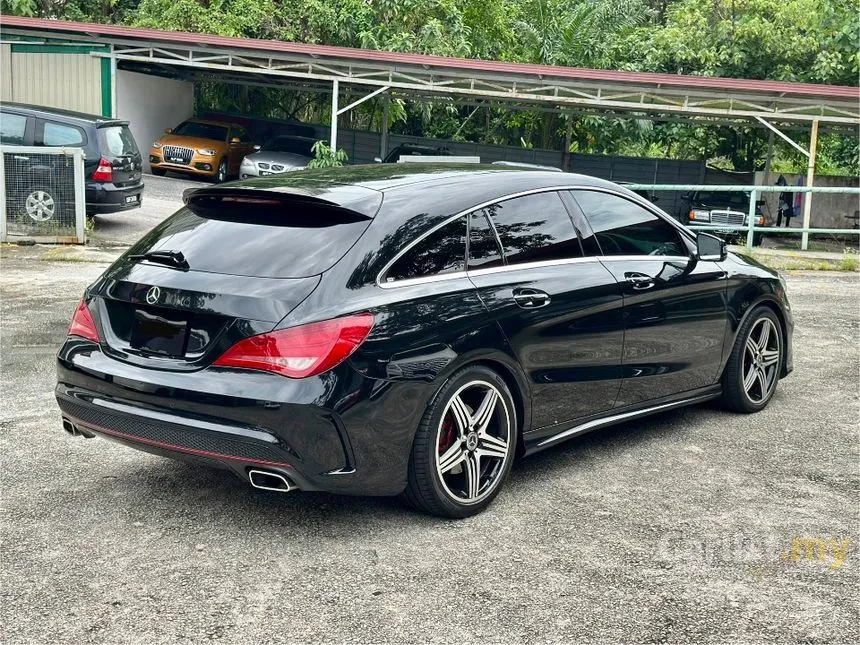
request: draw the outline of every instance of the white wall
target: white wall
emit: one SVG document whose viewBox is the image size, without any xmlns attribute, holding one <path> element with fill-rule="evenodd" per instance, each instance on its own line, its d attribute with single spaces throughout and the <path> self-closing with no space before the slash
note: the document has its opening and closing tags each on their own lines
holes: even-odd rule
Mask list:
<svg viewBox="0 0 860 645">
<path fill-rule="evenodd" d="M 145 172 L 149 172 L 148 152 L 152 142 L 161 136 L 165 128 L 172 128 L 193 115 L 194 96 L 192 83 L 121 70 L 118 70 L 116 76 L 116 100 L 117 112 L 116 117 L 130 122 L 130 128 L 142 154 Z"/>
<path fill-rule="evenodd" d="M 819 228 L 852 228 L 856 225 L 851 218 L 860 207 L 857 195 L 833 193 L 834 194 L 813 194 L 811 212 L 811 226 Z M 803 179 L 804 183 L 806 175 L 772 172 L 766 175 L 763 171 L 755 172 L 755 185 L 776 185 L 781 173 L 788 184 L 785 191 L 791 193 L 791 187 L 797 185 L 798 179 Z M 859 182 L 857 177 L 822 176 L 815 175 L 813 185 L 820 187 L 857 187 Z M 779 193 L 765 193 L 757 199 L 766 199 L 775 226 L 778 205 Z M 807 195 L 802 195 L 799 201 L 800 209 L 795 208 L 791 224 L 798 227 L 802 226 L 802 204 Z"/>
<path fill-rule="evenodd" d="M 11 45 L 4 44 L 0 53 L 0 75 L 3 79 L 0 85 L 0 100 L 67 109 L 98 115 L 102 114 L 101 59 L 82 53 L 46 53 L 30 52 L 26 53 L 12 52 Z"/>
</svg>

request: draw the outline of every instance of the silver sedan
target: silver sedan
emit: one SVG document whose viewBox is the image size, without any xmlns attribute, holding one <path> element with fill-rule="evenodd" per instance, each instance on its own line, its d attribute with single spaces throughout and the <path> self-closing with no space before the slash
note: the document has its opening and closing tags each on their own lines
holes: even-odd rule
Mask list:
<svg viewBox="0 0 860 645">
<path fill-rule="evenodd" d="M 284 135 L 275 137 L 266 142 L 258 151 L 244 157 L 240 167 L 240 177 L 244 178 L 270 175 L 303 169 L 313 157 L 311 146 L 315 143 L 315 139 L 310 138 Z"/>
</svg>

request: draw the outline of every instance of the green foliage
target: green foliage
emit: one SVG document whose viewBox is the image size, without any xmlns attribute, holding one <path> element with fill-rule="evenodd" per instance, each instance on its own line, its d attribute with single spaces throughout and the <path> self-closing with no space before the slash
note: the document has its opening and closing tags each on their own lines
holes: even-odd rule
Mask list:
<svg viewBox="0 0 860 645">
<path fill-rule="evenodd" d="M 323 168 L 340 167 L 347 161 L 348 157 L 344 150 L 339 149 L 335 152 L 325 141 L 320 140 L 313 144 L 312 149 L 314 157 L 307 165 L 308 168 Z"/>
<path fill-rule="evenodd" d="M 442 55 L 584 67 L 856 85 L 860 76 L 860 27 L 857 0 L 292 0 L 0 0 L 1 13 L 98 22 L 110 22 L 173 30 Z M 363 103 L 343 117 L 343 126 L 360 129 L 381 129 L 387 103 L 388 126 L 394 132 L 497 144 L 560 149 L 569 131 L 571 152 L 703 159 L 727 169 L 750 170 L 763 167 L 769 133 L 755 127 L 719 125 L 704 119 L 693 124 L 600 115 L 560 115 L 483 104 L 463 105 L 442 98 L 426 99 L 394 92 Z M 328 122 L 330 105 L 327 95 L 289 89 L 233 86 L 211 81 L 197 82 L 197 108 L 305 122 Z M 856 174 L 860 168 L 856 135 L 824 134 L 819 142 L 818 169 L 823 173 Z M 785 172 L 804 170 L 806 161 L 794 149 L 777 139 L 773 168 Z M 348 100 L 359 97 L 362 88 L 345 88 Z M 803 133 L 790 134 L 803 144 Z"/>
<path fill-rule="evenodd" d="M 676 73 L 857 85 L 859 69 L 857 3 L 853 0 L 680 0 L 670 7 L 664 29 L 645 27 L 630 35 L 625 51 L 634 64 L 648 70 Z"/>
</svg>

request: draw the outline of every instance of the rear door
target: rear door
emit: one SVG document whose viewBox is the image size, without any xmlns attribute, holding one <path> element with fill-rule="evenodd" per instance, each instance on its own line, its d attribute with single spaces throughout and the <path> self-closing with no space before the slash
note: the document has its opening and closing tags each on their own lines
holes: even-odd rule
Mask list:
<svg viewBox="0 0 860 645">
<path fill-rule="evenodd" d="M 100 125 L 97 129 L 98 147 L 100 156 L 108 161 L 112 168 L 113 183 L 118 187 L 128 187 L 135 186 L 141 183 L 142 175 L 142 158 L 134 138 L 127 124 L 121 123 Z"/>
<path fill-rule="evenodd" d="M 694 261 L 688 244 L 684 242 L 681 232 L 665 219 L 631 199 L 612 193 L 590 190 L 578 190 L 572 192 L 603 252 L 602 262 L 623 288 L 625 325 L 623 380 L 617 406 L 635 405 L 711 385 L 717 381 L 728 320 L 726 301 L 726 273 L 718 262 Z"/>
<path fill-rule="evenodd" d="M 619 284 L 597 257 L 586 255 L 569 213 L 558 193 L 550 191 L 531 194 L 499 202 L 472 214 L 470 220 L 468 274 L 485 305 L 498 322 L 529 379 L 532 391 L 532 429 L 554 433 L 557 425 L 612 408 L 620 386 L 620 368 L 623 342 L 622 299 Z"/>
</svg>

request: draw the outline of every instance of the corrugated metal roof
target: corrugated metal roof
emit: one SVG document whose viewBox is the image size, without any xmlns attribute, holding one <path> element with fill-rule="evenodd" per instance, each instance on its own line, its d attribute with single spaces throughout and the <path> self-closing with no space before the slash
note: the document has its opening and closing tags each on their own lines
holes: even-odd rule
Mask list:
<svg viewBox="0 0 860 645">
<path fill-rule="evenodd" d="M 841 101 L 860 100 L 860 88 L 855 87 L 758 80 L 591 69 L 455 58 L 278 41 L 238 38 L 112 25 L 4 16 L 0 28 L 12 28 L 138 41 L 184 44 L 196 44 L 235 50 L 290 53 L 324 59 L 352 60 L 390 66 L 401 70 L 406 67 L 415 66 L 434 69 L 466 72 L 477 77 L 502 75 L 525 80 L 562 79 L 608 83 L 641 87 L 646 86 L 652 92 L 661 88 L 680 90 L 695 90 L 699 93 L 712 91 L 722 96 L 728 94 L 767 94 Z"/>
</svg>

